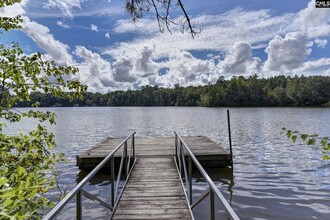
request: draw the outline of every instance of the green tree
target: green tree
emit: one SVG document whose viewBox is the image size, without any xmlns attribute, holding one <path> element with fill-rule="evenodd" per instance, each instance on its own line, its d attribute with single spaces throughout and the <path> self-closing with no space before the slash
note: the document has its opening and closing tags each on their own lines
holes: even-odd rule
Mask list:
<svg viewBox="0 0 330 220">
<path fill-rule="evenodd" d="M 13 43 L 9 46 L 0 44 L 0 157 L 0 219 L 39 219 L 47 207 L 52 206 L 52 201 L 49 201 L 44 195 L 49 189 L 54 186 L 54 179 L 50 173 L 55 170 L 54 165 L 61 158 L 51 151 L 51 148 L 55 146 L 54 135 L 46 129 L 46 125 L 55 123 L 56 115 L 51 112 L 43 112 L 38 110 L 38 103 L 33 104 L 35 108 L 26 112 L 22 112 L 12 107 L 19 102 L 30 101 L 30 93 L 38 91 L 50 94 L 55 97 L 61 97 L 66 99 L 81 98 L 81 93 L 86 91 L 87 88 L 70 76 L 77 73 L 78 69 L 68 66 L 59 66 L 53 61 L 47 61 L 42 59 L 42 54 L 38 53 L 28 55 L 24 54 L 18 44 Z M 18 123 L 24 118 L 31 118 L 40 122 L 35 129 L 23 134 L 8 135 L 3 133 L 3 129 L 13 123 Z M 20 28 L 21 16 L 13 18 L 0 17 L 0 27 L 6 31 L 16 28 Z M 0 2 L 0 7 L 2 7 L 20 2 L 20 0 L 7 0 Z"/>
</svg>

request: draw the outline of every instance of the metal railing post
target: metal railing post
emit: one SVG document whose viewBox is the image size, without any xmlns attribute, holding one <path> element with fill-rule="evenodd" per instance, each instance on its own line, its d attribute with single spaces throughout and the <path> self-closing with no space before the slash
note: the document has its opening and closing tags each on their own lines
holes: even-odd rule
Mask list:
<svg viewBox="0 0 330 220">
<path fill-rule="evenodd" d="M 128 169 L 129 167 L 127 157 L 127 140 L 124 145 L 124 153 L 125 151 L 124 156 L 124 163 L 125 167 L 124 168 L 126 176 L 127 178 L 128 174 Z"/>
<path fill-rule="evenodd" d="M 175 154 L 177 161 L 178 159 L 178 149 L 177 142 L 178 140 L 176 132 L 175 134 Z"/>
<path fill-rule="evenodd" d="M 82 218 L 82 211 L 81 196 L 81 192 L 80 189 L 77 193 L 76 200 L 76 210 L 77 208 L 76 213 L 76 218 L 77 220 L 81 220 Z"/>
<path fill-rule="evenodd" d="M 230 151 L 231 163 L 232 169 L 233 167 L 233 158 L 232 145 L 231 134 L 230 119 L 230 114 L 228 109 L 227 111 L 227 116 L 228 126 L 229 142 Z"/>
<path fill-rule="evenodd" d="M 115 166 L 114 155 L 111 159 L 111 202 L 112 208 L 115 204 L 115 183 L 114 185 L 115 181 Z"/>
<path fill-rule="evenodd" d="M 209 194 L 210 196 L 210 216 L 211 220 L 215 220 L 215 208 L 214 193 L 213 191 L 210 187 L 209 191 L 210 190 Z"/>
<path fill-rule="evenodd" d="M 132 138 L 133 152 L 133 160 L 135 157 L 135 134 L 133 134 Z"/>
<path fill-rule="evenodd" d="M 189 183 L 189 202 L 191 206 L 192 203 L 192 161 L 190 156 L 188 156 L 188 177 L 189 181 L 188 179 Z"/>
<path fill-rule="evenodd" d="M 179 158 L 180 156 L 179 161 L 180 161 L 179 165 L 180 169 L 180 174 L 182 177 L 182 168 L 184 160 L 183 162 L 182 159 L 182 143 L 180 140 L 179 154 Z"/>
</svg>

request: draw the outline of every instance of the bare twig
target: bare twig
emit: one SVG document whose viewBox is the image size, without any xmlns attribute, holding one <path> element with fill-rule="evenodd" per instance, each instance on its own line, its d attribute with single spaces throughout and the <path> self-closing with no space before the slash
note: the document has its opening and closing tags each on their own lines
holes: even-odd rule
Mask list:
<svg viewBox="0 0 330 220">
<path fill-rule="evenodd" d="M 154 12 L 155 12 L 160 32 L 164 33 L 165 27 L 168 32 L 172 34 L 170 26 L 172 24 L 177 25 L 181 25 L 182 29 L 182 32 L 186 31 L 191 34 L 192 38 L 197 34 L 201 32 L 201 26 L 197 25 L 193 25 L 189 16 L 181 0 L 176 0 L 176 5 L 180 8 L 183 13 L 183 19 L 180 23 L 176 23 L 173 18 L 172 20 L 171 14 L 176 8 L 173 3 L 174 0 L 126 0 L 126 9 L 132 17 L 132 20 L 135 21 L 142 17 L 144 13 L 149 12 L 150 8 L 153 8 Z"/>
</svg>

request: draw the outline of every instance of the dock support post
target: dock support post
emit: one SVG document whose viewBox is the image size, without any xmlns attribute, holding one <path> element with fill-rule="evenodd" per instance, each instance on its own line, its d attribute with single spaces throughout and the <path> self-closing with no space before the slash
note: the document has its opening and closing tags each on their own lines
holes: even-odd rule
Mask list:
<svg viewBox="0 0 330 220">
<path fill-rule="evenodd" d="M 214 193 L 211 188 L 209 188 L 210 202 L 210 218 L 211 220 L 215 220 L 215 204 L 214 197 Z"/>
<path fill-rule="evenodd" d="M 228 127 L 229 141 L 230 153 L 231 165 L 233 169 L 233 158 L 232 145 L 231 134 L 230 119 L 230 115 L 229 110 L 227 110 L 227 115 Z"/>
<path fill-rule="evenodd" d="M 114 185 L 115 179 L 115 164 L 114 157 L 112 157 L 111 160 L 111 204 L 113 208 L 115 204 L 115 183 Z"/>
<path fill-rule="evenodd" d="M 81 192 L 80 189 L 77 193 L 76 200 L 76 210 L 77 208 L 76 214 L 76 218 L 77 220 L 81 220 L 82 218 L 82 211 L 81 196 Z"/>
</svg>

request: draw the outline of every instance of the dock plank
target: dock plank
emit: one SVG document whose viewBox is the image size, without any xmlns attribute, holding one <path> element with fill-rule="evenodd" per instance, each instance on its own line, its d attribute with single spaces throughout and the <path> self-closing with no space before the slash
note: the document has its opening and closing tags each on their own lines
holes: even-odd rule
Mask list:
<svg viewBox="0 0 330 220">
<path fill-rule="evenodd" d="M 114 214 L 113 219 L 192 219 L 191 212 L 186 200 L 185 196 L 179 176 L 175 167 L 174 158 L 145 158 L 143 157 L 138 159 L 122 195 Z"/>
</svg>

